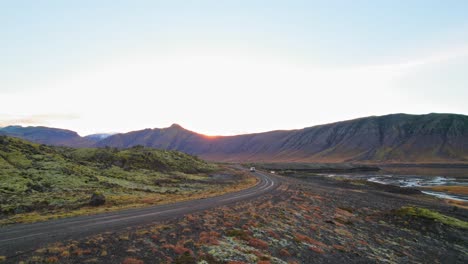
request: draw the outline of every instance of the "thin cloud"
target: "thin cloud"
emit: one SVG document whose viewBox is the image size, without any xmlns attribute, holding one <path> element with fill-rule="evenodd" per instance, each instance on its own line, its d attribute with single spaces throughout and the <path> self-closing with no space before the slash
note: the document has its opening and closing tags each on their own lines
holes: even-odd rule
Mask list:
<svg viewBox="0 0 468 264">
<path fill-rule="evenodd" d="M 46 125 L 51 124 L 55 121 L 74 120 L 79 119 L 79 116 L 75 114 L 40 114 L 36 115 L 4 115 L 0 116 L 0 126 L 19 125 Z"/>
<path fill-rule="evenodd" d="M 448 49 L 441 51 L 435 52 L 429 55 L 416 58 L 411 58 L 405 59 L 405 62 L 379 65 L 373 65 L 361 67 L 357 67 L 357 69 L 364 70 L 375 69 L 373 70 L 390 71 L 394 72 L 397 71 L 402 71 L 411 70 L 420 67 L 434 65 L 446 62 L 446 61 L 468 57 L 468 45 L 460 47 Z"/>
</svg>

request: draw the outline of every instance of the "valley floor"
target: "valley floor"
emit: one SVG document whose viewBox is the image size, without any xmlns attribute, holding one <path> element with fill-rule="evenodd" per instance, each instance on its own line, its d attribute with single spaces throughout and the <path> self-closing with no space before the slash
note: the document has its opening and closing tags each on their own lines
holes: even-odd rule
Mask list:
<svg viewBox="0 0 468 264">
<path fill-rule="evenodd" d="M 322 177 L 288 177 L 274 176 L 282 182 L 279 188 L 258 198 L 191 214 L 155 224 L 128 228 L 124 230 L 99 234 L 85 239 L 63 241 L 5 261 L 29 263 L 123 263 L 127 264 L 150 263 L 348 263 L 468 263 L 468 209 L 450 206 L 438 199 L 424 195 L 395 193 L 394 189 L 390 191 L 360 182 L 340 181 Z M 417 208 L 426 208 L 431 210 L 421 210 Z"/>
</svg>

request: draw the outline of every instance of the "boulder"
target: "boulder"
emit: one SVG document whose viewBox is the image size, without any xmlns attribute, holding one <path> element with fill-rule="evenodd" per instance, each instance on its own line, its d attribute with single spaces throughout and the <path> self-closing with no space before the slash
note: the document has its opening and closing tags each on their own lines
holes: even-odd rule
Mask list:
<svg viewBox="0 0 468 264">
<path fill-rule="evenodd" d="M 106 200 L 105 196 L 103 194 L 99 193 L 93 193 L 90 199 L 89 205 L 90 204 L 92 206 L 99 206 L 105 204 Z"/>
</svg>

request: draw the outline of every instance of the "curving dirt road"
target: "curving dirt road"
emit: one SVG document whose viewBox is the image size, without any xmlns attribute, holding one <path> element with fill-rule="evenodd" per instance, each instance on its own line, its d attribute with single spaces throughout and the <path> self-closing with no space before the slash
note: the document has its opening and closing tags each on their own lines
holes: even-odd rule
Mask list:
<svg viewBox="0 0 468 264">
<path fill-rule="evenodd" d="M 191 213 L 258 197 L 270 192 L 277 188 L 280 183 L 280 179 L 261 172 L 251 173 L 259 179 L 258 183 L 253 187 L 237 192 L 210 198 L 163 205 L 137 209 L 133 209 L 102 214 L 69 218 L 37 223 L 31 224 L 21 224 L 0 228 L 0 254 L 9 258 L 34 250 L 48 243 L 73 239 L 77 239 L 102 232 L 113 231 L 131 226 L 147 224 L 179 217 Z"/>
</svg>

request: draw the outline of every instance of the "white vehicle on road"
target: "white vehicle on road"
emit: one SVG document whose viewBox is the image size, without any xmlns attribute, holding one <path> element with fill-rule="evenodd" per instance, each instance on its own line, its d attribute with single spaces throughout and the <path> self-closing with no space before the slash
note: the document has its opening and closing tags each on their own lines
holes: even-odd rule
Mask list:
<svg viewBox="0 0 468 264">
<path fill-rule="evenodd" d="M 256 171 L 255 167 L 250 167 L 250 172 L 255 172 Z"/>
</svg>

